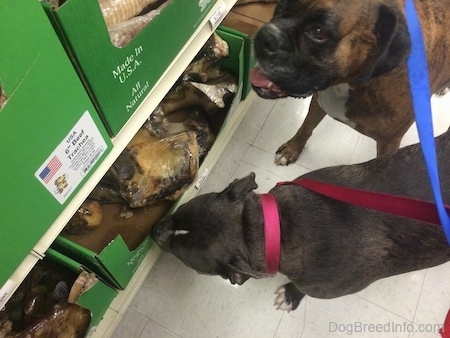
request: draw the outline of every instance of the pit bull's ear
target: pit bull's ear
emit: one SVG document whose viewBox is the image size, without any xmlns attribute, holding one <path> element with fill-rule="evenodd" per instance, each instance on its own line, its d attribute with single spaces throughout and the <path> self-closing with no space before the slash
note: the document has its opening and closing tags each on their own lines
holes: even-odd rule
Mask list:
<svg viewBox="0 0 450 338">
<path fill-rule="evenodd" d="M 235 201 L 239 200 L 243 198 L 250 192 L 258 187 L 255 180 L 255 175 L 253 172 L 243 178 L 234 180 L 223 192 L 231 199 L 229 200 Z"/>
<path fill-rule="evenodd" d="M 375 29 L 375 34 L 378 40 L 378 54 L 375 64 L 367 78 L 371 78 L 389 71 L 397 66 L 406 58 L 410 51 L 411 43 L 406 21 L 403 14 L 396 8 L 392 8 L 385 5 L 380 5 L 379 10 L 378 17 Z"/>
<path fill-rule="evenodd" d="M 242 285 L 246 281 L 250 278 L 256 278 L 256 279 L 265 277 L 268 275 L 253 270 L 246 260 L 239 256 L 234 256 L 230 262 L 226 266 L 227 270 L 230 271 L 230 281 L 234 284 Z"/>
</svg>

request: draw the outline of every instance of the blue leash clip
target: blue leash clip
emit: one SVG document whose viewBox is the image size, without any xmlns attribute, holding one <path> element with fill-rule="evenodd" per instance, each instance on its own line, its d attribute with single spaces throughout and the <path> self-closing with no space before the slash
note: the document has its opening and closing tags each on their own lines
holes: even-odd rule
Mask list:
<svg viewBox="0 0 450 338">
<path fill-rule="evenodd" d="M 406 0 L 405 6 L 406 18 L 411 39 L 411 52 L 407 60 L 407 64 L 411 95 L 418 132 L 422 150 L 436 206 L 440 221 L 449 244 L 450 246 L 450 217 L 445 208 L 442 198 L 438 170 L 435 144 L 434 140 L 430 100 L 431 94 L 429 83 L 427 57 L 422 33 L 420 24 L 413 0 Z"/>
</svg>

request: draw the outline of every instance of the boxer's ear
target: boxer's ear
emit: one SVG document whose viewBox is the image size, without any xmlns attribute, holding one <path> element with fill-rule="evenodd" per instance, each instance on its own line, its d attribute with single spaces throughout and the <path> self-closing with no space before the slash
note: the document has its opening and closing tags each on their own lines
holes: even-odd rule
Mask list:
<svg viewBox="0 0 450 338">
<path fill-rule="evenodd" d="M 368 77 L 369 78 L 388 72 L 400 64 L 406 58 L 410 51 L 411 43 L 406 21 L 402 13 L 396 8 L 389 7 L 385 5 L 380 5 L 377 22 L 375 28 L 375 32 L 378 42 L 378 54 L 376 58 L 375 64 Z"/>
<path fill-rule="evenodd" d="M 253 172 L 243 178 L 234 180 L 223 192 L 233 201 L 239 200 L 241 199 L 250 192 L 258 187 L 255 180 L 255 175 Z"/>
</svg>

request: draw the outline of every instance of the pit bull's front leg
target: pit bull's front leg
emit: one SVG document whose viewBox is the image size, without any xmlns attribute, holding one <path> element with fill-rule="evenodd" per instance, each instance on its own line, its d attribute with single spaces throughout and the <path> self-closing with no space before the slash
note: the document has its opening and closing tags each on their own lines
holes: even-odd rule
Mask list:
<svg viewBox="0 0 450 338">
<path fill-rule="evenodd" d="M 290 312 L 291 311 L 296 309 L 300 303 L 305 294 L 298 290 L 296 286 L 291 282 L 280 287 L 276 292 L 277 295 L 274 304 L 278 309 Z"/>
</svg>

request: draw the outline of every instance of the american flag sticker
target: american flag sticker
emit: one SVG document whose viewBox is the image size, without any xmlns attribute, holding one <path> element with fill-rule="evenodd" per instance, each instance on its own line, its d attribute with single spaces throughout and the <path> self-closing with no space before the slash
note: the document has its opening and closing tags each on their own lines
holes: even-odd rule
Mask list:
<svg viewBox="0 0 450 338">
<path fill-rule="evenodd" d="M 36 181 L 46 189 L 60 204 L 64 204 L 86 177 L 95 167 L 102 158 L 106 151 L 109 147 L 89 112 L 85 111 L 81 117 L 55 147 L 40 163 L 34 174 Z"/>
<path fill-rule="evenodd" d="M 46 166 L 44 168 L 39 175 L 40 178 L 46 183 L 48 183 L 59 169 L 61 168 L 62 164 L 58 157 L 57 156 L 53 156 Z"/>
</svg>

